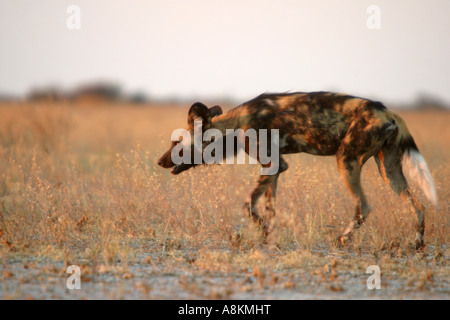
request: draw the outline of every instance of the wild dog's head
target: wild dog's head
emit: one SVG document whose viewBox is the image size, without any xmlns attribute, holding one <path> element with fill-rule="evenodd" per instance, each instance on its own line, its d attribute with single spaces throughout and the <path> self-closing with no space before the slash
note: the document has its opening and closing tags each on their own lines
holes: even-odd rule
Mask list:
<svg viewBox="0 0 450 320">
<path fill-rule="evenodd" d="M 188 169 L 197 165 L 194 160 L 194 138 L 195 122 L 201 121 L 202 127 L 201 126 L 203 132 L 211 127 L 212 118 L 223 113 L 220 106 L 216 106 L 209 108 L 200 102 L 196 102 L 190 107 L 188 114 L 188 127 L 187 129 L 191 137 L 190 142 L 191 145 L 189 149 L 191 153 L 188 157 L 191 159 L 190 163 L 174 163 L 172 156 L 173 149 L 177 147 L 182 147 L 178 145 L 187 142 L 177 137 L 173 140 L 169 148 L 158 161 L 159 165 L 164 168 L 172 168 L 171 173 L 176 175 Z M 180 148 L 179 153 L 180 157 L 187 157 L 183 153 L 186 148 Z"/>
</svg>

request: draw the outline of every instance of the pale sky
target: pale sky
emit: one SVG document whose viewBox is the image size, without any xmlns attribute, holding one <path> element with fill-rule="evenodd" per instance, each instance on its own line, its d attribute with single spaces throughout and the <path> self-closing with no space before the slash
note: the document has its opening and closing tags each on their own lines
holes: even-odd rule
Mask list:
<svg viewBox="0 0 450 320">
<path fill-rule="evenodd" d="M 450 0 L 319 0 L 313 1 L 261 0 L 257 1 L 233 0 L 132 0 L 0 0 L 0 93 L 24 94 L 32 87 L 55 85 L 68 89 L 85 82 L 103 79 L 118 81 L 128 93 L 143 89 L 151 97 L 163 98 L 173 96 L 181 98 L 227 96 L 239 101 L 249 99 L 263 92 L 334 90 L 395 103 L 410 102 L 420 93 L 434 94 L 450 104 Z M 81 30 L 69 30 L 65 24 L 69 16 L 65 11 L 70 4 L 81 8 Z M 370 4 L 380 7 L 381 30 L 369 30 L 366 24 L 369 14 L 365 11 Z"/>
</svg>

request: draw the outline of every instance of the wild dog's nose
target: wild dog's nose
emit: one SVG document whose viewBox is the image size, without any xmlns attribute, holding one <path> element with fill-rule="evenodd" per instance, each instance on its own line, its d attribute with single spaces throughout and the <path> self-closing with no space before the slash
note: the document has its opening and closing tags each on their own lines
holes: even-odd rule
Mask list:
<svg viewBox="0 0 450 320">
<path fill-rule="evenodd" d="M 163 162 L 162 159 L 159 159 L 158 161 L 158 165 L 161 166 L 162 166 Z"/>
</svg>

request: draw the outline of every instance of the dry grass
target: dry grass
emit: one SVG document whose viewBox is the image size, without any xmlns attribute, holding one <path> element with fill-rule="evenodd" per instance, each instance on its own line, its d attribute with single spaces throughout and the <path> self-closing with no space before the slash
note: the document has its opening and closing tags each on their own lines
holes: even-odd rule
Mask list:
<svg viewBox="0 0 450 320">
<path fill-rule="evenodd" d="M 399 274 L 403 278 L 419 277 L 413 283 L 435 278 L 448 282 L 448 217 L 450 184 L 450 139 L 450 112 L 406 112 L 402 113 L 435 178 L 440 202 L 439 209 L 429 208 L 426 217 L 426 240 L 429 245 L 424 255 L 418 256 L 410 248 L 410 242 L 414 237 L 415 218 L 391 190 L 384 185 L 372 159 L 363 170 L 363 186 L 373 210 L 368 221 L 346 249 L 333 248 L 333 241 L 353 216 L 350 196 L 340 177 L 333 157 L 314 157 L 302 154 L 288 156 L 289 170 L 280 177 L 277 210 L 269 246 L 262 247 L 258 241 L 258 232 L 241 210 L 242 204 L 257 178 L 258 167 L 246 165 L 201 167 L 174 177 L 156 165 L 156 160 L 167 148 L 172 130 L 186 125 L 186 109 L 172 106 L 137 107 L 133 106 L 102 106 L 91 108 L 66 105 L 2 105 L 0 109 L 0 261 L 7 273 L 11 261 L 52 261 L 106 268 L 120 267 L 124 279 L 132 278 L 127 269 L 137 263 L 167 267 L 196 268 L 213 272 L 251 272 L 262 291 L 269 286 L 295 290 L 295 275 L 299 272 L 310 272 L 326 282 L 330 291 L 339 292 L 342 287 L 332 266 L 333 259 L 339 258 L 338 270 L 345 272 L 364 272 L 368 264 L 379 264 L 384 272 Z M 231 292 L 203 291 L 181 279 L 187 297 L 191 296 L 216 298 L 230 297 Z M 143 282 L 138 286 L 147 298 L 150 291 Z M 238 228 L 241 237 L 238 243 L 230 241 Z M 248 292 L 248 284 L 237 283 L 242 292 Z M 422 193 L 415 188 L 420 199 L 429 206 Z M 16 297 L 12 295 L 0 292 L 0 297 Z"/>
</svg>

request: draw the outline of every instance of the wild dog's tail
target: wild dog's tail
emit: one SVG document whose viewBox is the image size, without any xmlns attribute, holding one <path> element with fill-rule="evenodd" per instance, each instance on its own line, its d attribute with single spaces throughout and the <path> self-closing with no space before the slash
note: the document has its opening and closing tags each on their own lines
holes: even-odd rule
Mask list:
<svg viewBox="0 0 450 320">
<path fill-rule="evenodd" d="M 427 163 L 419 151 L 417 146 L 404 121 L 399 115 L 393 112 L 390 112 L 390 117 L 396 121 L 398 128 L 398 134 L 395 143 L 399 148 L 401 155 L 402 166 L 403 170 L 408 172 L 409 176 L 417 182 L 428 199 L 432 202 L 434 206 L 437 206 L 437 196 L 434 181 L 429 170 Z"/>
</svg>

